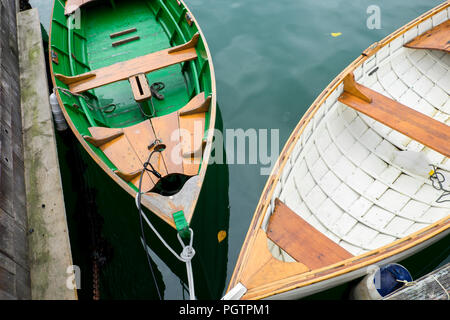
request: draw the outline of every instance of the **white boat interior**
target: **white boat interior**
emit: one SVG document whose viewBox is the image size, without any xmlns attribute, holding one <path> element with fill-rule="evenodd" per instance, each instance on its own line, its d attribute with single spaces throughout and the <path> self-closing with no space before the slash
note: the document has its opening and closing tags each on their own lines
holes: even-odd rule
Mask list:
<svg viewBox="0 0 450 320">
<path fill-rule="evenodd" d="M 285 165 L 273 193 L 262 227 L 266 229 L 278 198 L 299 216 L 324 235 L 353 255 L 359 255 L 386 245 L 411 234 L 449 215 L 450 211 L 450 195 L 446 196 L 442 190 L 438 190 L 430 178 L 434 166 L 445 179 L 443 186 L 450 190 L 450 162 L 449 158 L 338 101 L 345 86 L 341 83 L 318 109 L 303 132 Z M 383 47 L 353 72 L 356 82 L 440 122 L 450 125 L 450 54 L 444 51 L 406 48 L 405 44 L 430 29 L 448 20 L 448 8 L 422 22 Z M 268 239 L 268 247 L 273 256 L 281 261 L 292 262 L 297 261 L 272 241 Z"/>
</svg>

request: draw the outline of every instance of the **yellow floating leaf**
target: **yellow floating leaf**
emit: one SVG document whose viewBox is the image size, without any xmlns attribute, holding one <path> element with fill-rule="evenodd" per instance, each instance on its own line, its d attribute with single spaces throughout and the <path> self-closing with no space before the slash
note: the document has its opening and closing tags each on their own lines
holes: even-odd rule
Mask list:
<svg viewBox="0 0 450 320">
<path fill-rule="evenodd" d="M 219 231 L 217 237 L 218 237 L 218 241 L 219 243 L 223 241 L 226 237 L 227 235 L 226 231 L 222 230 L 223 231 Z"/>
<path fill-rule="evenodd" d="M 340 32 L 336 33 L 331 33 L 331 36 L 336 37 L 340 36 L 343 34 Z"/>
</svg>

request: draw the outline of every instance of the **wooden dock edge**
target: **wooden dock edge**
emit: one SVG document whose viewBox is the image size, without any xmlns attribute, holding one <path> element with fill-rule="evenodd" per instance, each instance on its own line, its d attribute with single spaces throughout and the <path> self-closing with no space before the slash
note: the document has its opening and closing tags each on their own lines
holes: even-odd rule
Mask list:
<svg viewBox="0 0 450 320">
<path fill-rule="evenodd" d="M 73 264 L 66 215 L 53 121 L 49 100 L 49 94 L 39 15 L 37 9 L 31 9 L 17 14 L 22 119 L 23 131 L 25 177 L 28 223 L 28 248 L 30 268 L 31 288 L 31 299 L 36 300 L 73 300 L 77 299 L 76 289 L 70 286 L 71 275 L 66 272 Z"/>
<path fill-rule="evenodd" d="M 448 263 L 428 274 L 399 289 L 387 296 L 382 299 L 384 300 L 449 300 L 450 278 L 450 263 Z"/>
</svg>

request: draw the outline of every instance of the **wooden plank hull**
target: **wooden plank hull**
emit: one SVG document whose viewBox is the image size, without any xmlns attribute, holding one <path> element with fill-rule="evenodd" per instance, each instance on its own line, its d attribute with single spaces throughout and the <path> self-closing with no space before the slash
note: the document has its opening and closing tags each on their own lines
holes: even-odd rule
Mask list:
<svg viewBox="0 0 450 320">
<path fill-rule="evenodd" d="M 449 75 L 439 77 L 429 69 L 442 67 L 443 74 L 450 71 L 450 66 L 444 52 L 425 49 L 411 49 L 403 46 L 427 30 L 449 20 L 449 3 L 445 2 L 411 22 L 369 48 L 340 74 L 317 98 L 293 131 L 277 161 L 263 191 L 229 284 L 228 295 L 234 299 L 298 299 L 333 287 L 365 275 L 369 267 L 399 261 L 420 251 L 449 234 L 450 230 L 450 202 L 441 202 L 446 192 L 433 185 L 432 180 L 436 171 L 431 171 L 432 164 L 437 171 L 450 178 L 450 164 L 447 151 L 449 142 L 446 138 L 450 122 Z M 280 222 L 278 198 L 297 215 L 321 233 L 321 241 L 310 243 L 304 239 L 305 234 L 315 234 L 307 227 L 293 227 L 302 224 L 294 220 Z M 330 248 L 330 240 L 352 255 L 328 261 L 317 259 Z M 393 110 L 385 112 L 385 102 L 389 102 Z M 402 105 L 405 112 L 398 112 L 396 105 Z M 428 130 L 422 125 L 439 124 Z M 353 73 L 356 83 L 348 81 Z M 418 77 L 409 77 L 416 72 Z M 431 63 L 424 68 L 425 61 Z"/>
<path fill-rule="evenodd" d="M 167 150 L 155 154 L 150 162 L 161 178 L 149 172 L 144 174 L 142 191 L 147 194 L 142 200 L 143 205 L 174 228 L 172 213 L 183 209 L 186 219 L 190 222 L 200 193 L 210 155 L 216 112 L 216 89 L 214 71 L 208 47 L 201 31 L 194 17 L 191 24 L 180 18 L 188 13 L 193 16 L 183 2 L 174 0 L 162 1 L 68 1 L 65 8 L 62 1 L 54 1 L 50 35 L 49 56 L 52 79 L 60 106 L 71 129 L 81 144 L 97 164 L 118 184 L 128 193 L 134 197 L 138 191 L 141 171 L 156 142 L 164 144 Z M 169 192 L 182 192 L 185 196 L 175 204 L 168 196 L 161 181 L 177 175 L 183 176 L 178 189 Z M 185 126 L 193 128 L 195 120 L 200 122 L 201 132 L 185 144 L 176 133 Z M 199 144 L 204 146 L 194 164 L 182 158 L 182 154 L 192 151 Z M 160 82 L 166 85 L 161 92 L 163 99 L 157 99 L 149 92 L 150 84 Z M 179 113 L 186 107 L 190 110 L 198 104 L 194 122 Z M 173 148 L 180 148 L 178 161 L 173 161 L 172 154 Z M 185 184 L 191 177 L 195 178 L 195 183 Z M 134 41 L 124 41 L 133 36 Z"/>
</svg>

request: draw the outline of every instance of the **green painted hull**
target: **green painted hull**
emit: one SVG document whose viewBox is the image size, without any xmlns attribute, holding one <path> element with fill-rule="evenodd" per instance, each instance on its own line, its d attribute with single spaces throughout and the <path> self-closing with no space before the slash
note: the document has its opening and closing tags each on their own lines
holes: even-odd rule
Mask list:
<svg viewBox="0 0 450 320">
<path fill-rule="evenodd" d="M 216 109 L 215 80 L 209 50 L 194 18 L 182 1 L 172 0 L 99 0 L 88 3 L 70 16 L 64 16 L 64 1 L 56 0 L 54 4 L 49 43 L 51 75 L 54 87 L 69 88 L 63 82 L 55 78 L 55 74 L 73 76 L 186 43 L 198 32 L 201 36 L 196 46 L 197 56 L 195 60 L 178 64 L 147 74 L 148 83 L 161 82 L 165 83 L 164 100 L 152 99 L 157 116 L 163 116 L 177 111 L 187 104 L 193 97 L 202 92 L 212 97 L 210 110 L 206 112 L 205 127 L 205 138 L 209 144 L 212 140 L 212 134 L 208 135 L 214 128 Z M 120 81 L 93 89 L 83 93 L 89 100 L 64 93 L 57 89 L 57 96 L 67 122 L 78 139 L 91 156 L 121 187 L 134 196 L 138 190 L 136 186 L 119 178 L 114 172 L 117 169 L 100 148 L 96 147 L 84 139 L 83 135 L 90 135 L 88 128 L 95 126 L 113 128 L 125 128 L 147 120 L 134 97 L 128 81 Z M 198 174 L 202 184 L 205 174 L 210 152 L 210 148 L 206 147 Z M 110 34 L 136 27 L 136 32 L 111 39 Z M 139 35 L 140 39 L 118 46 L 112 46 L 113 42 L 131 37 Z M 190 222 L 195 207 L 195 202 L 185 215 Z M 116 107 L 101 108 L 112 104 Z M 199 194 L 194 197 L 196 202 Z M 154 212 L 152 207 L 147 207 Z"/>
</svg>

